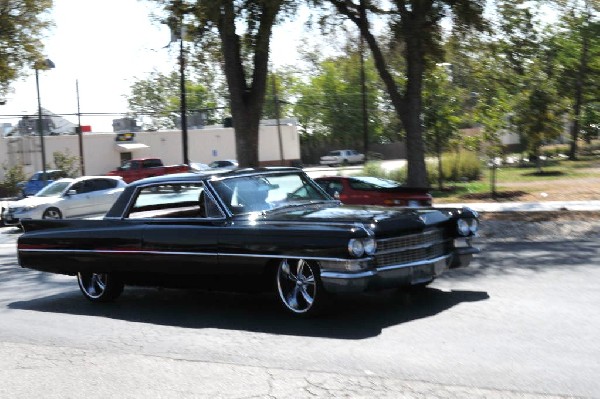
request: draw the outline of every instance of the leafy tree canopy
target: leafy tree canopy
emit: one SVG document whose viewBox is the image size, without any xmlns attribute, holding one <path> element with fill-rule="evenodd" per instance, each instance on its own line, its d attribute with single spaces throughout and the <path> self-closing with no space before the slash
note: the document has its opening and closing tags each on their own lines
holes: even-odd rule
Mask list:
<svg viewBox="0 0 600 399">
<path fill-rule="evenodd" d="M 4 97 L 8 92 L 12 83 L 29 72 L 36 62 L 43 59 L 43 47 L 41 40 L 44 31 L 50 26 L 51 22 L 45 19 L 53 4 L 52 0 L 1 0 L 0 5 L 0 98 Z"/>
</svg>

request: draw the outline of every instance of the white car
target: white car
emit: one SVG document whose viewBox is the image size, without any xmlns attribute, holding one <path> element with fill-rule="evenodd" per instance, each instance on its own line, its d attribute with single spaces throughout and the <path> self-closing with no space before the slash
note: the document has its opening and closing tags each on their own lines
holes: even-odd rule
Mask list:
<svg viewBox="0 0 600 399">
<path fill-rule="evenodd" d="M 336 150 L 334 151 L 330 151 L 327 155 L 320 157 L 320 164 L 323 165 L 334 166 L 339 165 L 356 164 L 364 162 L 365 155 L 355 150 Z"/>
<path fill-rule="evenodd" d="M 7 225 L 17 225 L 21 219 L 57 219 L 88 216 L 106 213 L 127 185 L 121 177 L 107 176 L 86 176 L 75 179 L 65 177 L 50 184 L 33 196 L 7 203 L 2 215 L 3 222 Z"/>
</svg>

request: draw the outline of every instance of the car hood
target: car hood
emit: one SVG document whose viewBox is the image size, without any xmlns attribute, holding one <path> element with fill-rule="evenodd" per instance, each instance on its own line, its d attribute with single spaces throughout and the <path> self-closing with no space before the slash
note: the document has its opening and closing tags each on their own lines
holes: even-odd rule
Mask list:
<svg viewBox="0 0 600 399">
<path fill-rule="evenodd" d="M 50 197 L 40 197 L 32 196 L 16 201 L 9 202 L 8 205 L 11 208 L 16 208 L 30 206 L 35 206 L 54 203 L 60 200 L 61 198 L 60 196 Z"/>
<path fill-rule="evenodd" d="M 393 208 L 370 206 L 353 206 L 329 204 L 316 204 L 299 207 L 290 207 L 267 212 L 254 216 L 254 222 L 266 222 L 310 223 L 316 225 L 324 225 L 345 224 L 352 226 L 358 223 L 377 231 L 378 237 L 396 234 L 405 231 L 418 231 L 431 226 L 447 224 L 450 220 L 463 213 L 468 217 L 476 217 L 476 213 L 466 208 L 461 209 L 451 208 Z"/>
</svg>

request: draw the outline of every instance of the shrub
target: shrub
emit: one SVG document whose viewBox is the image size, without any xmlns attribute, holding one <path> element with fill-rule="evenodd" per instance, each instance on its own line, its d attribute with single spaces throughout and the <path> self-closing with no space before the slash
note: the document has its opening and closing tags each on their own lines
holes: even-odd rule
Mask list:
<svg viewBox="0 0 600 399">
<path fill-rule="evenodd" d="M 27 178 L 24 172 L 22 165 L 16 165 L 9 168 L 5 165 L 3 167 L 5 174 L 4 181 L 0 185 L 0 196 L 4 197 L 13 196 L 20 194 L 20 188 L 16 185 L 23 181 Z"/>
<path fill-rule="evenodd" d="M 474 152 L 463 151 L 456 153 L 445 153 L 442 157 L 442 166 L 444 181 L 478 181 L 482 174 L 482 163 Z M 363 169 L 363 174 L 376 177 L 380 177 L 402 182 L 407 181 L 407 169 L 404 167 L 388 171 L 382 168 L 380 162 L 368 162 Z M 437 159 L 428 159 L 426 162 L 428 183 L 432 185 L 437 183 L 439 171 Z"/>
<path fill-rule="evenodd" d="M 59 151 L 53 152 L 54 163 L 57 169 L 64 171 L 69 177 L 74 177 L 78 174 L 79 170 L 79 157 L 70 154 L 68 148 L 64 153 Z"/>
</svg>

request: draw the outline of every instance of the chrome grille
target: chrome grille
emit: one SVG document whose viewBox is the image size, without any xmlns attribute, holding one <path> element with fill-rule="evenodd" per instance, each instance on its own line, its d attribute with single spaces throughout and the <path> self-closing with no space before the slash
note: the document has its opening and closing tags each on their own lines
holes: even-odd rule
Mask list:
<svg viewBox="0 0 600 399">
<path fill-rule="evenodd" d="M 375 257 L 378 267 L 421 261 L 434 258 L 444 255 L 447 250 L 447 242 L 441 229 L 435 229 L 426 231 L 422 233 L 387 239 L 377 240 L 377 251 Z"/>
</svg>

